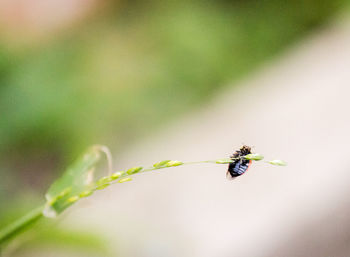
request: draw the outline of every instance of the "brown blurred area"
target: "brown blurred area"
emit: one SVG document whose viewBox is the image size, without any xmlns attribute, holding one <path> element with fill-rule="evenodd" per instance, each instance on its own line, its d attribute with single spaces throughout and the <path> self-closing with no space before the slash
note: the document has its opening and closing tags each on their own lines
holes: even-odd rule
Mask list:
<svg viewBox="0 0 350 257">
<path fill-rule="evenodd" d="M 14 42 L 23 46 L 44 41 L 55 36 L 59 33 L 83 22 L 93 13 L 107 1 L 85 0 L 47 0 L 49 1 L 41 0 L 2 0 L 0 6 L 0 23 L 1 33 L 3 37 L 5 36 L 9 41 Z"/>
</svg>

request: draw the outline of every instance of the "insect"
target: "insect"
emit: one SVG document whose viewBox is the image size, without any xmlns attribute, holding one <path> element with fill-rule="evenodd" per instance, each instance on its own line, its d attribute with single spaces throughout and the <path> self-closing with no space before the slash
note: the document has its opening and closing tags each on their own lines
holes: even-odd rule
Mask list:
<svg viewBox="0 0 350 257">
<path fill-rule="evenodd" d="M 226 175 L 227 179 L 232 180 L 239 176 L 240 176 L 245 173 L 248 169 L 252 161 L 250 160 L 245 159 L 244 156 L 248 154 L 251 154 L 251 147 L 244 145 L 231 156 L 230 157 L 233 161 L 233 162 L 229 164 L 228 169 Z"/>
</svg>

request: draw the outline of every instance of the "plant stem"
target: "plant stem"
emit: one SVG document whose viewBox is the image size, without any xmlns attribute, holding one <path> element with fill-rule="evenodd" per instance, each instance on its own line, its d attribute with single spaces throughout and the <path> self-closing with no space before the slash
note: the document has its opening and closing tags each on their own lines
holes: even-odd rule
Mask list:
<svg viewBox="0 0 350 257">
<path fill-rule="evenodd" d="M 7 241 L 23 231 L 24 230 L 32 225 L 37 221 L 43 217 L 42 213 L 45 207 L 45 205 L 43 205 L 33 210 L 17 220 L 0 230 L 0 247 Z M 140 172 L 140 173 L 144 172 L 158 170 L 158 169 L 171 168 L 169 167 L 164 166 L 159 168 L 151 167 Z M 206 163 L 211 162 L 215 163 L 215 161 L 201 161 L 197 162 L 193 162 L 183 163 L 182 165 Z M 125 173 L 119 178 L 130 176 L 129 174 Z M 107 182 L 106 184 L 113 184 L 117 182 L 117 181 L 111 183 Z M 96 191 L 98 187 L 95 188 L 91 191 Z"/>
<path fill-rule="evenodd" d="M 58 211 L 54 210 L 56 215 L 77 201 L 81 198 L 91 195 L 94 191 L 103 189 L 111 184 L 125 182 L 131 180 L 131 178 L 127 178 L 135 174 L 152 171 L 179 166 L 205 163 L 220 164 L 227 164 L 243 158 L 257 161 L 263 159 L 263 156 L 258 154 L 250 154 L 243 156 L 233 157 L 221 159 L 189 162 L 172 161 L 168 160 L 156 163 L 152 166 L 144 169 L 141 167 L 135 167 L 123 172 L 115 177 L 113 177 L 112 168 L 111 155 L 107 147 L 101 146 L 97 146 L 99 150 L 103 152 L 107 155 L 109 171 L 109 175 L 100 179 L 101 180 L 96 181 L 93 188 L 86 191 L 80 192 L 76 195 L 68 195 L 74 183 L 72 182 L 70 188 L 69 186 L 62 191 L 55 195 L 53 200 L 48 202 L 44 205 L 33 210 L 11 224 L 0 230 L 0 251 L 4 243 L 10 239 L 16 236 L 32 225 L 44 216 L 43 212 L 45 208 L 51 208 L 56 203 L 61 200 L 66 201 L 60 203 Z M 285 162 L 278 160 L 275 160 L 268 162 L 273 165 L 286 166 Z M 78 163 L 80 168 L 79 172 L 81 173 L 86 168 L 84 163 Z M 95 158 L 88 162 L 89 166 L 96 164 L 96 156 L 92 156 Z M 69 171 L 66 175 L 70 180 L 75 178 Z M 84 164 L 82 169 L 80 166 Z M 89 155 L 87 156 L 91 159 Z"/>
<path fill-rule="evenodd" d="M 32 225 L 41 218 L 43 217 L 42 210 L 43 212 L 44 206 L 40 206 L 23 216 L 22 218 L 18 219 L 4 228 L 0 230 L 0 246 L 5 242 L 18 234 L 24 230 Z"/>
</svg>

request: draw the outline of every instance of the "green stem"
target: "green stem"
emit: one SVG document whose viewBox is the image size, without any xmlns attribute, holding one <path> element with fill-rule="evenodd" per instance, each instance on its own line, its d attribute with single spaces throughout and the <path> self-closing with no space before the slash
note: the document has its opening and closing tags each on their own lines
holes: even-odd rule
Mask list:
<svg viewBox="0 0 350 257">
<path fill-rule="evenodd" d="M 40 206 L 23 216 L 22 218 L 18 219 L 11 224 L 0 230 L 0 246 L 8 240 L 20 233 L 24 230 L 32 225 L 41 218 L 43 217 L 42 210 L 43 212 L 44 206 Z"/>
<path fill-rule="evenodd" d="M 66 190 L 71 188 L 68 187 L 64 190 L 60 194 L 56 195 L 55 201 L 47 203 L 30 212 L 6 227 L 0 230 L 0 248 L 5 242 L 19 234 L 43 217 L 43 211 L 45 207 L 50 207 L 54 204 L 59 200 L 67 196 Z M 109 161 L 109 176 L 102 178 L 96 182 L 97 186 L 96 186 L 89 191 L 86 190 L 87 194 L 74 195 L 67 199 L 62 199 L 67 201 L 65 203 L 61 204 L 60 209 L 61 208 L 60 212 L 81 198 L 90 195 L 94 191 L 102 189 L 111 184 L 115 183 L 120 182 L 120 179 L 131 176 L 139 173 L 130 174 L 126 172 L 119 176 L 111 180 L 108 178 L 112 178 L 113 174 L 111 175 L 111 156 L 109 151 L 107 147 L 102 146 L 98 146 L 101 151 L 105 152 Z M 139 172 L 140 173 L 152 171 L 185 165 L 199 164 L 204 163 L 223 164 L 227 164 L 239 159 L 244 158 L 257 161 L 262 159 L 263 156 L 256 154 L 248 154 L 250 155 L 241 156 L 234 158 L 231 157 L 223 159 L 211 160 L 192 162 L 183 162 L 169 161 L 162 166 L 154 166 L 144 169 Z M 278 160 L 268 162 L 271 164 L 283 166 L 285 165 L 285 162 Z M 94 159 L 92 163 L 97 163 Z M 70 176 L 72 174 L 67 174 Z M 105 181 L 106 177 L 108 179 Z"/>
<path fill-rule="evenodd" d="M 40 206 L 39 208 L 35 209 L 24 216 L 15 221 L 11 224 L 4 228 L 0 230 L 0 246 L 4 243 L 18 234 L 24 231 L 24 230 L 32 225 L 38 220 L 43 217 L 43 216 L 42 212 L 45 206 Z M 147 169 L 146 169 L 139 173 L 156 170 L 160 169 L 169 168 L 171 167 L 163 167 L 157 168 L 151 167 Z M 198 162 L 193 162 L 183 163 L 183 165 L 190 164 L 196 164 L 208 162 L 216 162 L 214 161 L 200 161 Z M 124 174 L 119 178 L 130 176 L 129 174 Z M 92 190 L 92 191 L 96 191 L 98 187 L 93 189 Z M 115 182 L 117 181 L 110 183 L 111 184 L 117 183 Z M 71 206 L 72 203 L 67 204 Z M 105 184 L 109 184 L 109 181 L 108 183 Z"/>
</svg>

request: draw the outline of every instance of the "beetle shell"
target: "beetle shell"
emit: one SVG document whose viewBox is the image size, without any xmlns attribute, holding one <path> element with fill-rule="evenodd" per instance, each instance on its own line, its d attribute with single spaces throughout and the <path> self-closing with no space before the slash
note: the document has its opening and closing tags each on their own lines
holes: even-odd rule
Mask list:
<svg viewBox="0 0 350 257">
<path fill-rule="evenodd" d="M 245 173 L 248 169 L 252 161 L 242 158 L 246 155 L 251 153 L 251 148 L 248 146 L 243 146 L 230 157 L 235 161 L 231 163 L 230 163 L 227 170 L 226 177 L 231 180 Z"/>
</svg>

